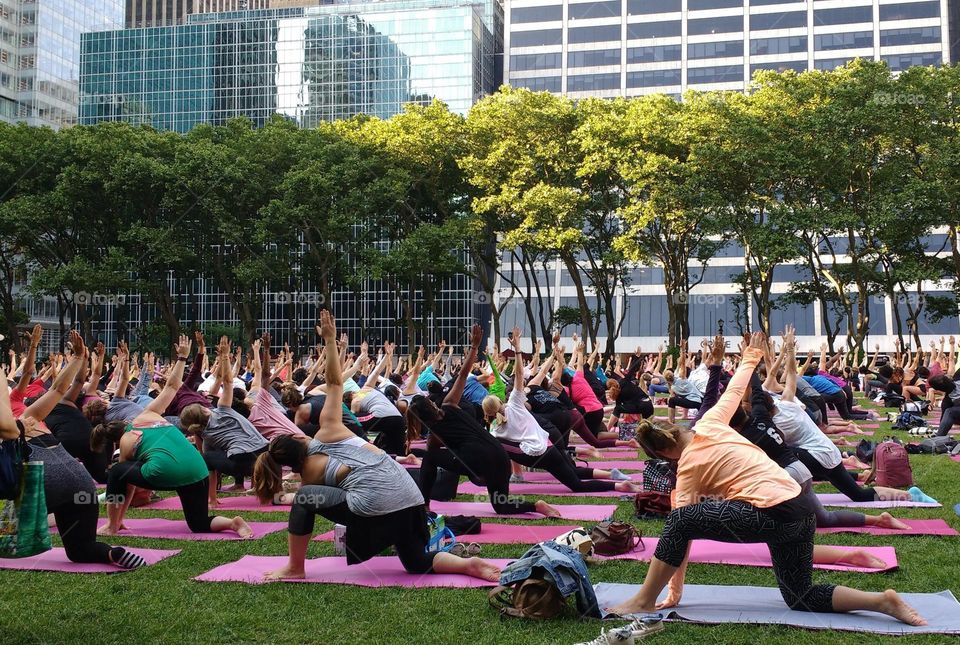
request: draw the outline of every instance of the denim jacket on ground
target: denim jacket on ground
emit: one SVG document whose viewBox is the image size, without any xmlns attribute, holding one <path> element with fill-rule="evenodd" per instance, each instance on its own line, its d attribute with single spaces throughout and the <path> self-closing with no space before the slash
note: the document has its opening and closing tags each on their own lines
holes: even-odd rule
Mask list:
<svg viewBox="0 0 960 645">
<path fill-rule="evenodd" d="M 500 585 L 510 585 L 531 577 L 535 568 L 540 568 L 553 579 L 564 599 L 575 594 L 578 611 L 582 616 L 599 618 L 600 614 L 595 594 L 587 570 L 586 565 L 579 551 L 552 541 L 548 541 L 533 546 L 519 559 L 506 566 L 501 572 Z"/>
</svg>

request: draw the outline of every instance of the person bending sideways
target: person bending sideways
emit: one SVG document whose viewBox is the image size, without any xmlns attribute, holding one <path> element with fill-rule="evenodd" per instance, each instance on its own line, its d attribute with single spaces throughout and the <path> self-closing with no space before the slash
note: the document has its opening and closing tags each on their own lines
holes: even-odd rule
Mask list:
<svg viewBox="0 0 960 645">
<path fill-rule="evenodd" d="M 439 407 L 429 397 L 416 397 L 410 402 L 407 413 L 407 426 L 413 436 L 422 436 L 421 429 L 429 430 L 426 454 L 423 458 L 420 473 L 420 488 L 427 501 L 436 479 L 438 467 L 467 476 L 473 484 L 487 487 L 491 505 L 497 514 L 517 514 L 536 512 L 549 517 L 560 517 L 559 511 L 542 500 L 532 503 L 510 496 L 509 483 L 511 472 L 511 462 L 500 443 L 470 414 L 461 409 L 460 404 L 468 370 L 462 368 Z M 474 325 L 471 334 L 471 345 L 464 360 L 463 365 L 474 365 L 482 336 L 480 325 Z"/>
<path fill-rule="evenodd" d="M 490 422 L 492 434 L 496 437 L 511 460 L 520 465 L 546 470 L 571 491 L 578 492 L 598 492 L 615 490 L 628 493 L 641 492 L 642 486 L 630 481 L 594 481 L 609 479 L 612 473 L 608 471 L 576 467 L 568 456 L 551 443 L 549 433 L 542 428 L 526 406 L 520 345 L 521 331 L 515 327 L 510 338 L 514 351 L 515 361 L 513 387 L 505 405 L 497 396 L 489 395 L 482 401 L 482 408 L 486 419 Z"/>
<path fill-rule="evenodd" d="M 923 625 L 927 622 L 893 590 L 877 593 L 869 593 L 842 586 L 823 584 L 814 585 L 812 579 L 815 524 L 813 509 L 804 501 L 800 486 L 762 451 L 723 422 L 723 407 L 719 405 L 702 417 L 695 432 L 675 425 L 644 423 L 637 439 L 649 454 L 678 462 L 677 486 L 672 495 L 673 509 L 669 515 L 642 587 L 635 596 L 608 611 L 620 615 L 643 614 L 680 604 L 690 544 L 693 539 L 709 539 L 728 542 L 766 543 L 769 549 L 777 582 L 786 604 L 793 610 L 816 612 L 846 612 L 865 610 L 883 613 L 911 625 Z M 743 361 L 759 361 L 763 354 L 764 335 L 755 333 Z M 657 597 L 669 585 L 666 600 L 658 605 Z"/>
<path fill-rule="evenodd" d="M 99 511 L 95 483 L 83 465 L 69 454 L 41 420 L 58 403 L 77 375 L 85 358 L 85 348 L 80 336 L 72 332 L 73 353 L 67 366 L 60 372 L 49 390 L 33 403 L 16 419 L 11 408 L 6 374 L 0 368 L 0 440 L 18 439 L 22 428 L 28 444 L 30 461 L 43 463 L 44 491 L 47 513 L 54 516 L 67 557 L 71 562 L 109 564 L 125 569 L 133 569 L 147 564 L 142 557 L 121 547 L 113 546 L 97 541 L 96 532 Z"/>
<path fill-rule="evenodd" d="M 190 342 L 187 336 L 181 336 L 177 349 L 177 359 L 169 374 L 164 388 L 154 401 L 127 427 L 124 422 L 111 422 L 97 426 L 90 437 L 93 447 L 119 445 L 119 462 L 108 471 L 107 492 L 108 523 L 97 531 L 102 535 L 115 535 L 122 527 L 124 517 L 135 487 L 176 491 L 179 496 L 187 525 L 195 533 L 220 532 L 230 530 L 245 538 L 252 538 L 253 532 L 240 516 L 230 519 L 218 516 L 209 516 L 207 494 L 209 483 L 207 467 L 203 457 L 196 448 L 181 432 L 161 415 L 169 406 L 180 388 L 184 362 L 190 350 Z"/>
<path fill-rule="evenodd" d="M 339 356 L 335 350 L 336 330 L 332 315 L 325 310 L 321 312 L 321 334 L 326 344 L 326 375 L 327 395 L 315 440 L 282 435 L 272 440 L 268 451 L 258 458 L 254 479 L 259 497 L 269 499 L 280 476 L 280 466 L 286 465 L 301 473 L 303 485 L 295 496 L 289 517 L 289 557 L 287 565 L 266 575 L 267 579 L 296 579 L 305 577 L 305 558 L 313 532 L 316 515 L 346 526 L 347 563 L 362 563 L 391 546 L 395 548 L 405 570 L 411 573 L 458 573 L 493 582 L 498 581 L 500 570 L 495 566 L 477 557 L 465 559 L 448 553 L 427 553 L 429 534 L 424 499 L 413 480 L 389 454 L 356 436 L 342 422 L 341 402 L 343 383 Z"/>
</svg>

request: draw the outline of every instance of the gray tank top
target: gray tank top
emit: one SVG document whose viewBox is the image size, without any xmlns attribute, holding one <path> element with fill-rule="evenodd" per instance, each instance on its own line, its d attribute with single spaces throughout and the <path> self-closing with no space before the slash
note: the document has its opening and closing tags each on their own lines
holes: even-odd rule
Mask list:
<svg viewBox="0 0 960 645">
<path fill-rule="evenodd" d="M 346 491 L 348 509 L 360 516 L 377 516 L 424 504 L 424 499 L 413 479 L 395 459 L 386 453 L 372 451 L 364 447 L 367 443 L 358 437 L 352 437 L 341 442 L 325 443 L 311 439 L 307 451 L 308 455 L 325 454 L 329 457 L 324 479 L 327 485 L 335 486 Z M 339 484 L 334 484 L 337 470 L 343 464 L 351 470 Z"/>
</svg>

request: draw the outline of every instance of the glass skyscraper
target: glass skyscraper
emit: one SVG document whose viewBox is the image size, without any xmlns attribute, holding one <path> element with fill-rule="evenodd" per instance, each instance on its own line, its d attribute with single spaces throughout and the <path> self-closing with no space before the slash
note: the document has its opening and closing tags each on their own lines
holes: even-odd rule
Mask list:
<svg viewBox="0 0 960 645">
<path fill-rule="evenodd" d="M 464 114 L 475 101 L 496 89 L 500 7 L 491 0 L 413 0 L 190 15 L 183 25 L 93 33 L 84 36 L 81 54 L 81 124 L 118 120 L 148 123 L 158 128 L 186 132 L 199 123 L 219 124 L 241 114 L 262 125 L 274 114 L 284 115 L 303 127 L 362 114 L 386 118 L 399 112 L 405 103 L 443 100 L 454 111 Z"/>
<path fill-rule="evenodd" d="M 124 20 L 124 0 L 0 0 L 0 119 L 10 122 L 25 122 L 31 125 L 46 125 L 56 128 L 76 123 L 77 115 L 80 50 L 81 33 L 121 26 Z"/>
<path fill-rule="evenodd" d="M 442 100 L 454 111 L 463 114 L 480 98 L 496 90 L 502 77 L 498 56 L 502 55 L 502 7 L 497 0 L 395 0 L 362 4 L 338 4 L 188 15 L 184 24 L 86 34 L 82 41 L 80 122 L 124 121 L 149 124 L 159 129 L 186 132 L 198 124 L 220 124 L 242 115 L 261 125 L 277 113 L 304 127 L 361 114 L 387 118 L 401 111 L 405 104 Z M 431 285 L 428 293 L 415 293 L 410 312 L 425 336 L 412 340 L 429 343 L 444 339 L 462 345 L 471 324 L 489 313 L 470 276 L 461 274 Z M 338 319 L 338 326 L 358 341 L 362 336 L 374 343 L 393 340 L 406 350 L 408 341 L 403 306 L 386 281 L 370 279 L 354 290 L 334 291 L 330 305 Z M 302 344 L 312 338 L 318 295 L 311 283 L 290 284 L 287 292 L 265 291 L 257 308 L 261 328 L 272 331 L 276 340 Z M 183 324 L 239 324 L 229 298 L 208 278 L 183 279 L 171 274 L 166 282 Z M 92 332 L 109 345 L 159 317 L 154 306 L 139 294 L 128 294 L 121 304 L 102 305 Z"/>
</svg>

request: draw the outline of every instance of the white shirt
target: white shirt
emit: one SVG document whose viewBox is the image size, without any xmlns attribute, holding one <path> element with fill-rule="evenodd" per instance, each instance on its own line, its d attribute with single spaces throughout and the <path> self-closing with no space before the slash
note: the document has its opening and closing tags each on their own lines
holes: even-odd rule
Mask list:
<svg viewBox="0 0 960 645">
<path fill-rule="evenodd" d="M 776 401 L 777 413 L 773 418 L 775 424 L 781 431 L 788 445 L 805 450 L 825 468 L 829 470 L 841 464 L 842 457 L 841 452 L 810 418 L 807 414 L 804 406 L 794 401 L 786 401 L 781 399 Z"/>
<path fill-rule="evenodd" d="M 702 362 L 689 374 L 688 379 L 697 389 L 700 392 L 701 396 L 705 393 L 707 383 L 709 379 L 709 371 Z"/>
<path fill-rule="evenodd" d="M 491 432 L 497 438 L 519 443 L 521 450 L 526 454 L 532 456 L 539 456 L 545 453 L 549 445 L 547 432 L 543 430 L 525 406 L 526 396 L 523 392 L 513 389 L 504 407 L 506 421 L 502 424 L 492 423 Z"/>
</svg>

